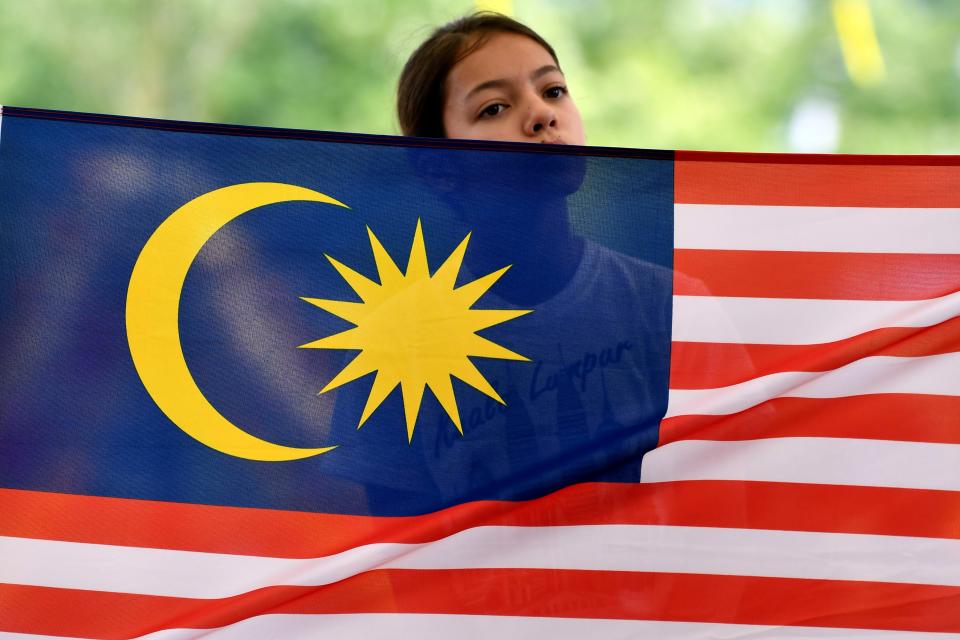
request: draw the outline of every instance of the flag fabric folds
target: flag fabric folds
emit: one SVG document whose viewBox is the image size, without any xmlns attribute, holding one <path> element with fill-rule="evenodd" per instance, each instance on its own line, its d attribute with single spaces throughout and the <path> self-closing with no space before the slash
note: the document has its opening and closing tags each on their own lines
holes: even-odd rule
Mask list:
<svg viewBox="0 0 960 640">
<path fill-rule="evenodd" d="M 657 151 L 417 139 L 185 123 L 4 107 L 0 121 L 0 321 L 4 371 L 0 388 L 0 638 L 138 638 L 486 637 L 960 639 L 960 157 L 816 156 Z"/>
</svg>

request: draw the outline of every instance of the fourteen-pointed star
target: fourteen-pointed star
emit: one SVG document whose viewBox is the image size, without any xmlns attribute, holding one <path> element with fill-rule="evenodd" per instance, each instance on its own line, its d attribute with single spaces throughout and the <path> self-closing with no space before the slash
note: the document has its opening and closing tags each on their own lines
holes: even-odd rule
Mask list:
<svg viewBox="0 0 960 640">
<path fill-rule="evenodd" d="M 412 438 L 425 387 L 429 387 L 458 430 L 463 433 L 451 377 L 455 377 L 502 404 L 503 400 L 469 358 L 480 357 L 524 361 L 528 359 L 480 336 L 475 332 L 527 314 L 530 310 L 503 310 L 471 309 L 472 305 L 508 270 L 508 266 L 456 288 L 455 284 L 470 237 L 469 233 L 434 274 L 430 275 L 421 225 L 418 220 L 406 272 L 401 271 L 371 230 L 367 229 L 380 281 L 376 283 L 331 257 L 326 256 L 339 273 L 359 296 L 362 302 L 337 301 L 304 297 L 302 299 L 353 324 L 355 328 L 300 346 L 306 348 L 360 350 L 359 355 L 347 364 L 319 393 L 324 393 L 376 371 L 375 379 L 359 420 L 359 429 L 399 383 L 401 388 L 408 439 Z"/>
</svg>

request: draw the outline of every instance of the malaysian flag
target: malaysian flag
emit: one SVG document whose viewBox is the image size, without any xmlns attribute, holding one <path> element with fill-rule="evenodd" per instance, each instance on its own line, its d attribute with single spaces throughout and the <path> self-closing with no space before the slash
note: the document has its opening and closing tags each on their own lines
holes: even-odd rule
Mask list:
<svg viewBox="0 0 960 640">
<path fill-rule="evenodd" d="M 414 139 L 197 124 L 5 108 L 0 123 L 0 326 L 4 371 L 0 389 L 0 638 L 424 638 L 564 638 L 937 639 L 960 636 L 960 159 L 954 157 L 811 156 L 695 153 Z"/>
</svg>

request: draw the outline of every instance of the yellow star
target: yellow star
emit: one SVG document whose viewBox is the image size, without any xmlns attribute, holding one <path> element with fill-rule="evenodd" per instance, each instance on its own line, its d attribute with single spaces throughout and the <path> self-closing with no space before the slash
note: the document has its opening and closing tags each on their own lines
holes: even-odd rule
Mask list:
<svg viewBox="0 0 960 640">
<path fill-rule="evenodd" d="M 371 230 L 367 229 L 380 281 L 376 283 L 331 257 L 327 258 L 363 301 L 354 302 L 307 298 L 302 299 L 355 325 L 352 329 L 300 346 L 306 348 L 360 350 L 360 354 L 346 365 L 319 393 L 324 393 L 376 371 L 376 376 L 359 421 L 360 428 L 399 383 L 401 388 L 408 438 L 411 442 L 425 387 L 429 387 L 462 435 L 463 431 L 451 379 L 452 375 L 504 405 L 503 400 L 469 358 L 480 357 L 525 361 L 529 360 L 475 333 L 481 330 L 527 314 L 529 310 L 478 310 L 470 307 L 508 270 L 508 266 L 456 288 L 455 284 L 470 237 L 469 233 L 431 277 L 429 270 L 421 224 L 418 220 L 406 272 L 401 271 Z"/>
</svg>

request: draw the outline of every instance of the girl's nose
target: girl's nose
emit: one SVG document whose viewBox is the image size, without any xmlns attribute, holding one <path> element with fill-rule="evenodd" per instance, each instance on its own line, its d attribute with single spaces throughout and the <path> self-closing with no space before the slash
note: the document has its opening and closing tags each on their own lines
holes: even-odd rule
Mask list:
<svg viewBox="0 0 960 640">
<path fill-rule="evenodd" d="M 543 134 L 545 129 L 549 130 L 557 127 L 556 113 L 553 108 L 543 100 L 538 98 L 530 107 L 524 126 L 524 134 L 528 136 L 538 136 Z"/>
</svg>

